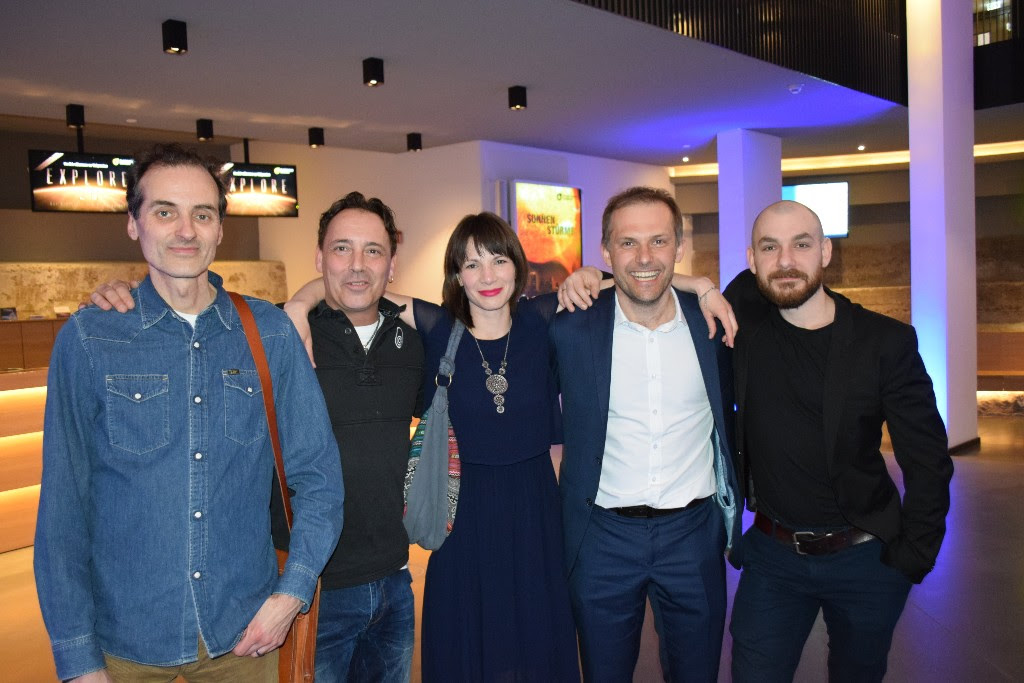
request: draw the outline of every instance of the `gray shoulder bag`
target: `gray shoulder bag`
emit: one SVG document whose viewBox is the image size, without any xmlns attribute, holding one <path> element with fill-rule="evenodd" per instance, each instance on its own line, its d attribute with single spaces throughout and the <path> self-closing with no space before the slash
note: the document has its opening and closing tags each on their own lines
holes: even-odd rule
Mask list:
<svg viewBox="0 0 1024 683">
<path fill-rule="evenodd" d="M 423 414 L 412 439 L 404 486 L 405 506 L 404 524 L 411 543 L 416 543 L 428 550 L 437 550 L 451 531 L 454 521 L 459 491 L 460 467 L 458 448 L 448 415 L 448 388 L 453 381 L 455 355 L 465 327 L 461 321 L 455 319 L 446 351 L 440 361 L 435 380 L 437 388 L 430 406 Z"/>
</svg>

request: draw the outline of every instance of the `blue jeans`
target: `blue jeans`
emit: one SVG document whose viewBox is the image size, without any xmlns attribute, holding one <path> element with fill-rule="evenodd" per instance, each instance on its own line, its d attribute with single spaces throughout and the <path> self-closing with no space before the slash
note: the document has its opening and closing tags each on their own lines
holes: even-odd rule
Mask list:
<svg viewBox="0 0 1024 683">
<path fill-rule="evenodd" d="M 408 683 L 414 646 L 415 605 L 411 584 L 412 578 L 408 569 L 403 569 L 381 579 L 361 585 L 321 592 L 316 657 L 316 679 L 318 683 L 361 682 Z"/>
<path fill-rule="evenodd" d="M 876 540 L 859 544 L 830 555 L 818 556 L 801 555 L 751 526 L 743 537 L 743 568 L 735 598 L 730 629 L 733 638 L 732 671 L 734 683 L 792 681 L 806 640 L 820 608 L 827 628 L 829 640 L 828 668 L 830 681 L 881 681 L 887 668 L 887 657 L 896 624 L 902 612 L 912 584 L 903 574 L 879 561 L 882 543 Z"/>
</svg>

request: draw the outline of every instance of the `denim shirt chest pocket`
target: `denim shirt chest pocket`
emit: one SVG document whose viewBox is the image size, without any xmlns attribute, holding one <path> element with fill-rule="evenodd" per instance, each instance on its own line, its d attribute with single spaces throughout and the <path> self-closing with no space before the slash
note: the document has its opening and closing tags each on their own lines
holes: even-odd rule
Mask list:
<svg viewBox="0 0 1024 683">
<path fill-rule="evenodd" d="M 111 446 L 139 455 L 164 447 L 170 442 L 168 380 L 168 375 L 107 375 L 106 380 L 106 409 L 108 438 Z"/>
<path fill-rule="evenodd" d="M 225 437 L 242 445 L 248 445 L 263 438 L 266 434 L 267 424 L 260 380 L 257 372 L 253 370 L 222 370 L 223 387 L 224 423 Z"/>
</svg>

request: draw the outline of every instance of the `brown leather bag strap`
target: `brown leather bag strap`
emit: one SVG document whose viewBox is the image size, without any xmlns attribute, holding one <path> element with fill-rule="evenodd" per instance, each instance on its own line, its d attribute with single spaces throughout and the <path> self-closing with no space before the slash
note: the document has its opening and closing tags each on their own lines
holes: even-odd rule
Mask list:
<svg viewBox="0 0 1024 683">
<path fill-rule="evenodd" d="M 234 304 L 237 311 L 260 378 L 269 431 L 275 456 L 275 467 L 288 528 L 292 528 L 292 510 L 288 493 L 273 396 L 273 385 L 265 352 L 255 320 L 250 307 L 241 294 L 234 292 L 227 292 Z"/>
</svg>

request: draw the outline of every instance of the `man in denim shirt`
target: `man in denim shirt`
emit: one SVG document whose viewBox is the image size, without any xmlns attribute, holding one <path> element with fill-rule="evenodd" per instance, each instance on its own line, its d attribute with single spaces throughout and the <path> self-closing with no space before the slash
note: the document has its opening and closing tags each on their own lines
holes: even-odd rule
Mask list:
<svg viewBox="0 0 1024 683">
<path fill-rule="evenodd" d="M 150 273 L 134 293 L 135 308 L 127 315 L 90 308 L 76 313 L 59 334 L 51 360 L 44 432 L 44 467 L 35 545 L 35 569 L 39 598 L 60 678 L 82 680 L 137 680 L 156 672 L 200 680 L 277 680 L 276 653 L 297 613 L 309 604 L 318 577 L 341 532 L 343 499 L 340 460 L 321 392 L 300 341 L 286 315 L 266 302 L 250 300 L 273 376 L 278 420 L 295 517 L 287 566 L 279 578 L 270 533 L 269 503 L 274 462 L 258 376 L 237 314 L 217 275 L 208 270 L 221 238 L 226 193 L 216 167 L 181 147 L 160 145 L 136 161 L 128 185 L 128 236 L 139 241 Z"/>
</svg>

